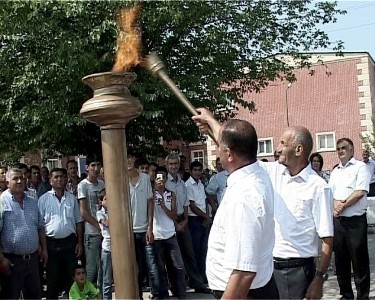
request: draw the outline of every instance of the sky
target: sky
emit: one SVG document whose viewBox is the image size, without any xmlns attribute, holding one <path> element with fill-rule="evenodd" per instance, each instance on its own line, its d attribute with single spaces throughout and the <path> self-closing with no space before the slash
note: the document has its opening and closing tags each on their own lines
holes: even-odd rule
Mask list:
<svg viewBox="0 0 375 300">
<path fill-rule="evenodd" d="M 340 40 L 344 41 L 344 51 L 353 52 L 369 52 L 373 59 L 375 60 L 375 0 L 369 0 L 365 1 L 357 0 L 339 0 L 337 8 L 348 11 L 345 15 L 339 15 L 336 23 L 325 25 L 322 28 L 329 36 L 332 41 Z"/>
</svg>

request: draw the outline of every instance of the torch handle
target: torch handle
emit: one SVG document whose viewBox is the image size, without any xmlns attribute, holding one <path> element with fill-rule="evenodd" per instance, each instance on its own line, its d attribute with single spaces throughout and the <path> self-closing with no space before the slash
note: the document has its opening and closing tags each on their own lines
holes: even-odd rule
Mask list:
<svg viewBox="0 0 375 300">
<path fill-rule="evenodd" d="M 167 86 L 177 98 L 193 116 L 195 116 L 199 115 L 198 111 L 196 109 L 175 84 L 163 69 L 159 69 L 156 73 L 157 77 L 159 77 Z M 209 128 L 207 133 L 215 143 L 217 143 L 216 139 L 211 129 L 212 128 Z"/>
</svg>

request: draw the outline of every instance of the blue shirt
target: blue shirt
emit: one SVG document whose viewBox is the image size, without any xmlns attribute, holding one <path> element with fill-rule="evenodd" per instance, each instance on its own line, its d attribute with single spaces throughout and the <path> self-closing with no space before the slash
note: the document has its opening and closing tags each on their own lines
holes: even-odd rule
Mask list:
<svg viewBox="0 0 375 300">
<path fill-rule="evenodd" d="M 1 204 L 0 209 L 0 218 L 2 225 L 0 236 L 0 251 L 4 253 L 10 253 L 20 255 L 30 254 L 35 252 L 38 250 L 39 240 L 38 230 L 44 227 L 43 219 L 39 211 L 36 201 L 24 194 L 23 205 L 22 209 L 9 190 L 7 190 L 1 194 L 0 200 Z"/>
</svg>

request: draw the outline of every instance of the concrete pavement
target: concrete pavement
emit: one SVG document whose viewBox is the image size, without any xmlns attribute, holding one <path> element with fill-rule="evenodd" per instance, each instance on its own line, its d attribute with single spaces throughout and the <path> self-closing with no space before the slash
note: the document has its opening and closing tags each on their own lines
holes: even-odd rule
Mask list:
<svg viewBox="0 0 375 300">
<path fill-rule="evenodd" d="M 370 299 L 375 299 L 375 227 L 369 227 L 368 242 L 370 261 L 371 280 L 371 284 Z M 332 270 L 328 272 L 329 276 L 328 280 L 325 282 L 324 286 L 323 295 L 323 299 L 340 299 L 339 290 L 337 280 Z M 187 299 L 214 299 L 212 295 L 200 294 L 194 292 L 193 290 L 189 290 L 187 294 Z M 144 293 L 143 296 L 144 299 L 148 299 L 150 293 Z M 354 282 L 353 284 L 353 290 L 356 296 Z"/>
</svg>

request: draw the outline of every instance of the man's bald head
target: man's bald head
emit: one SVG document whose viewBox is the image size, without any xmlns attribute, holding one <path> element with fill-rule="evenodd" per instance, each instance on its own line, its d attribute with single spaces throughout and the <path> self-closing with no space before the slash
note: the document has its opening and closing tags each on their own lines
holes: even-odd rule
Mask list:
<svg viewBox="0 0 375 300">
<path fill-rule="evenodd" d="M 313 147 L 313 139 L 311 134 L 308 129 L 302 126 L 293 126 L 288 128 L 292 135 L 292 145 L 296 147 L 299 145 L 302 145 L 306 157 L 309 157 L 312 151 Z"/>
</svg>

